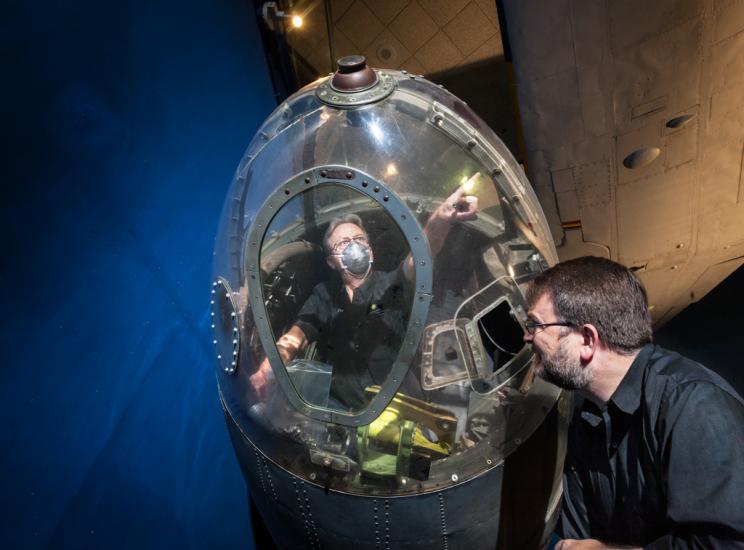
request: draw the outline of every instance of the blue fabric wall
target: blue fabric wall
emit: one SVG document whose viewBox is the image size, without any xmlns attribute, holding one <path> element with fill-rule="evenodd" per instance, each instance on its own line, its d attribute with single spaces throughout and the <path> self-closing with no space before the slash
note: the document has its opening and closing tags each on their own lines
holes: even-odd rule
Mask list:
<svg viewBox="0 0 744 550">
<path fill-rule="evenodd" d="M 0 209 L 2 308 L 0 383 L 0 476 L 0 545 L 4 548 L 249 548 L 250 526 L 245 486 L 231 448 L 218 402 L 208 318 L 212 247 L 223 199 L 244 148 L 275 104 L 251 3 L 246 0 L 193 0 L 33 2 L 20 0 L 4 6 L 0 32 L 3 77 L 0 92 L 3 125 Z"/>
</svg>

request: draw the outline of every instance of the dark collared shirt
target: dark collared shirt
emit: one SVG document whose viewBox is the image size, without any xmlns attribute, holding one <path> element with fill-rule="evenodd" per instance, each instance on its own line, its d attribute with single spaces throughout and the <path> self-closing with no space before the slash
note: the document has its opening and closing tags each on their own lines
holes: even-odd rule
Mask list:
<svg viewBox="0 0 744 550">
<path fill-rule="evenodd" d="M 744 403 L 739 395 L 720 377 L 695 362 L 654 345 L 646 345 L 641 351 L 604 409 L 585 398 L 578 406 L 569 431 L 568 452 L 564 473 L 564 503 L 558 529 L 564 538 L 597 539 L 610 543 L 656 548 L 744 548 Z"/>
<path fill-rule="evenodd" d="M 391 272 L 372 271 L 362 286 L 355 290 L 351 302 L 346 291 L 338 278 L 317 285 L 299 313 L 295 324 L 302 329 L 309 341 L 317 341 L 318 359 L 333 366 L 330 394 L 333 398 L 353 410 L 362 409 L 370 400 L 365 394 L 365 388 L 375 384 L 382 384 L 390 371 L 399 351 L 408 320 L 410 305 L 408 285 L 400 268 Z"/>
</svg>

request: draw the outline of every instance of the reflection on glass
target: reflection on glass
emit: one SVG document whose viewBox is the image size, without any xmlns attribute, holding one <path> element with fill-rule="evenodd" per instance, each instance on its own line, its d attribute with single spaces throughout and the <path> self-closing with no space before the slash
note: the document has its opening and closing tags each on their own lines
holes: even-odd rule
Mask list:
<svg viewBox="0 0 744 550">
<path fill-rule="evenodd" d="M 410 251 L 397 224 L 378 203 L 359 192 L 342 186 L 328 185 L 315 188 L 293 198 L 282 207 L 268 227 L 261 251 L 262 280 L 267 309 L 277 348 L 296 391 L 308 404 L 341 411 L 362 411 L 375 396 L 368 388 L 384 384 L 396 360 L 407 326 L 411 308 L 413 284 L 402 265 Z M 313 205 L 311 218 L 294 215 L 309 204 Z"/>
</svg>

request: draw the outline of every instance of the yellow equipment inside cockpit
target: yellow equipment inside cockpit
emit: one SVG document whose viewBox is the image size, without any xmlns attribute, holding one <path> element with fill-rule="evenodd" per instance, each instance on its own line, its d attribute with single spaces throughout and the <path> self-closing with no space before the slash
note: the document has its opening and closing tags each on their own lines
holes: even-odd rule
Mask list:
<svg viewBox="0 0 744 550">
<path fill-rule="evenodd" d="M 427 479 L 431 461 L 449 456 L 453 448 L 457 423 L 457 419 L 451 412 L 405 395 L 401 393 L 397 393 L 388 407 L 371 423 L 357 430 L 360 472 L 361 478 L 375 478 L 408 477 L 419 480 Z M 371 386 L 366 391 L 371 394 L 379 393 L 379 386 Z"/>
</svg>

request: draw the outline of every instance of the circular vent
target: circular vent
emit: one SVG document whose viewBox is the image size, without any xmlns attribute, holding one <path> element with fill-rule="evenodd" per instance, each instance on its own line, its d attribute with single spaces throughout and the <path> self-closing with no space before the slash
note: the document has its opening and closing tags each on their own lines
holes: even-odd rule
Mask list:
<svg viewBox="0 0 744 550">
<path fill-rule="evenodd" d="M 652 163 L 660 155 L 661 151 L 658 147 L 651 147 L 649 148 L 644 148 L 638 149 L 627 155 L 623 161 L 624 166 L 629 169 L 636 169 L 644 167 Z"/>
<path fill-rule="evenodd" d="M 675 117 L 666 122 L 665 127 L 672 129 L 678 129 L 686 125 L 695 116 L 691 114 L 686 114 L 679 116 Z"/>
</svg>

